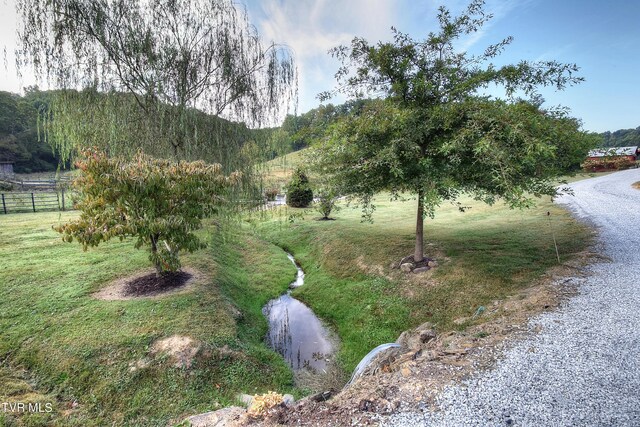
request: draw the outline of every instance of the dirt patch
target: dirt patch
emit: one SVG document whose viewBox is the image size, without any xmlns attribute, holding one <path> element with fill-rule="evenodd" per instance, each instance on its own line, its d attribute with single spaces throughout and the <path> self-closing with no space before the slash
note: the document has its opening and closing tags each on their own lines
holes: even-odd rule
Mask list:
<svg viewBox="0 0 640 427">
<path fill-rule="evenodd" d="M 127 300 L 139 298 L 156 298 L 188 292 L 197 284 L 205 281 L 206 277 L 203 273 L 191 268 L 184 268 L 179 272 L 157 278 L 153 269 L 144 270 L 131 276 L 120 278 L 112 282 L 99 291 L 93 294 L 95 298 L 103 300 Z"/>
<path fill-rule="evenodd" d="M 155 357 L 162 356 L 168 357 L 171 365 L 177 368 L 189 368 L 192 364 L 195 357 L 202 345 L 197 341 L 187 336 L 174 335 L 154 342 L 150 350 L 150 354 Z"/>
<path fill-rule="evenodd" d="M 640 190 L 640 181 L 633 183 L 632 186 L 634 188 Z"/>
<path fill-rule="evenodd" d="M 264 421 L 264 425 L 324 426 L 335 425 L 375 425 L 386 415 L 402 410 L 435 410 L 436 397 L 446 385 L 460 381 L 477 371 L 491 367 L 513 342 L 529 333 L 528 320 L 537 314 L 557 307 L 564 300 L 574 294 L 583 274 L 583 267 L 599 255 L 585 252 L 570 262 L 552 269 L 536 284 L 519 293 L 488 305 L 482 313 L 469 320 L 472 324 L 463 332 L 448 332 L 437 334 L 436 338 L 422 344 L 422 339 L 412 339 L 412 334 L 421 334 L 419 328 L 404 335 L 403 347 L 382 353 L 356 382 L 327 401 L 318 401 L 312 397 L 304 399 L 292 408 L 282 410 L 270 419 Z"/>
<path fill-rule="evenodd" d="M 378 264 L 368 264 L 365 260 L 364 256 L 360 255 L 355 261 L 359 269 L 366 274 L 371 275 L 375 275 L 383 277 L 390 281 L 396 280 L 392 276 L 385 274 L 385 270 L 383 266 Z"/>
</svg>

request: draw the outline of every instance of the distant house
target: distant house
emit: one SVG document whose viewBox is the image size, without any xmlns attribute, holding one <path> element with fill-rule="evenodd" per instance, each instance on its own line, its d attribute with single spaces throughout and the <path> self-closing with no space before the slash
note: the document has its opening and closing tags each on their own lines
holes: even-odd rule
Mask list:
<svg viewBox="0 0 640 427">
<path fill-rule="evenodd" d="M 601 148 L 590 151 L 583 166 L 584 169 L 590 171 L 597 171 L 622 169 L 634 166 L 640 157 L 640 147 L 636 146 L 629 146 L 627 147 L 621 147 Z"/>
<path fill-rule="evenodd" d="M 603 148 L 591 150 L 588 155 L 588 159 L 594 160 L 599 159 L 605 157 L 627 157 L 629 160 L 636 161 L 638 158 L 640 148 L 637 146 L 629 146 L 627 147 L 621 147 Z"/>
<path fill-rule="evenodd" d="M 0 176 L 6 176 L 13 177 L 14 175 L 14 169 L 13 171 L 14 162 L 2 161 L 0 161 Z"/>
</svg>

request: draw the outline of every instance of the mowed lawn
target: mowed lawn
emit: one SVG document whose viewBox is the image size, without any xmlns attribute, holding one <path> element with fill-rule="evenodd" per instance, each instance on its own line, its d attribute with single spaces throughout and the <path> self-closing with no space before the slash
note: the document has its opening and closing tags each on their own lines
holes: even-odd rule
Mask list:
<svg viewBox="0 0 640 427">
<path fill-rule="evenodd" d="M 113 280 L 149 267 L 147 251 L 133 249 L 132 241 L 114 241 L 83 252 L 79 244 L 64 243 L 51 226 L 75 217 L 76 212 L 5 215 L 0 218 L 0 384 L 0 402 L 30 402 L 53 403 L 54 412 L 18 416 L 0 412 L 0 425 L 41 425 L 48 422 L 58 425 L 165 425 L 189 415 L 233 404 L 236 392 L 265 392 L 272 389 L 290 390 L 292 382 L 291 373 L 280 358 L 263 345 L 267 325 L 260 310 L 267 301 L 285 290 L 296 271 L 279 248 L 245 235 L 210 237 L 206 231 L 201 234 L 210 243 L 209 248 L 184 257 L 183 264 L 203 272 L 208 278 L 189 292 L 156 299 L 105 301 L 95 299 L 92 294 Z M 174 335 L 187 336 L 202 343 L 191 368 L 175 368 L 163 355 L 151 356 L 149 351 L 153 341 Z M 144 357 L 152 361 L 147 368 L 132 370 L 131 366 Z M 249 259 L 252 269 L 244 268 Z"/>
<path fill-rule="evenodd" d="M 380 344 L 395 341 L 402 331 L 427 321 L 433 322 L 440 331 L 459 330 L 485 320 L 482 316 L 472 318 L 478 309 L 515 294 L 539 280 L 547 269 L 558 264 L 553 238 L 555 234 L 562 263 L 573 257 L 588 246 L 592 235 L 589 229 L 572 218 L 569 213 L 547 200 L 540 200 L 537 208 L 526 210 L 512 210 L 501 204 L 490 206 L 468 199 L 461 202 L 471 208 L 463 214 L 453 205 L 444 205 L 437 210 L 435 219 L 425 219 L 425 256 L 437 259 L 439 267 L 423 275 L 404 274 L 390 266 L 405 256 L 413 254 L 414 242 L 416 200 L 392 201 L 385 195 L 379 195 L 375 201 L 374 223 L 362 223 L 360 209 L 345 208 L 334 214 L 336 221 L 318 221 L 320 215 L 311 209 L 304 210 L 287 208 L 272 212 L 267 220 L 256 225 L 259 234 L 292 252 L 307 273 L 305 286 L 294 290 L 293 295 L 307 303 L 340 334 L 342 345 L 339 360 L 344 368 L 350 371 L 368 351 Z"/>
<path fill-rule="evenodd" d="M 286 208 L 249 215 L 243 224 L 233 223 L 222 235 L 212 223 L 200 233 L 210 247 L 183 257 L 183 264 L 203 272 L 208 278 L 189 292 L 156 299 L 101 301 L 91 295 L 114 280 L 148 267 L 147 252 L 134 249 L 131 241 L 113 241 L 83 253 L 80 245 L 63 243 L 51 226 L 68 220 L 78 213 L 23 214 L 0 216 L 0 384 L 0 401 L 54 402 L 54 413 L 17 416 L 0 413 L 0 425 L 162 425 L 179 421 L 186 416 L 233 404 L 235 393 L 282 392 L 302 393 L 293 387 L 292 375 L 282 359 L 263 345 L 267 327 L 261 308 L 270 299 L 284 292 L 296 272 L 280 248 L 292 252 L 306 272 L 305 285 L 292 293 L 305 302 L 340 336 L 339 364 L 348 373 L 369 350 L 382 343 L 395 341 L 401 332 L 429 320 L 441 331 L 463 329 L 485 318 L 472 316 L 481 307 L 515 294 L 536 282 L 557 261 L 553 238 L 555 234 L 562 263 L 588 247 L 592 233 L 563 210 L 544 200 L 535 209 L 520 211 L 498 205 L 490 207 L 466 199 L 463 203 L 472 207 L 464 214 L 448 204 L 438 209 L 435 220 L 425 220 L 425 253 L 441 265 L 425 275 L 406 275 L 389 266 L 413 252 L 416 200 L 390 201 L 387 195 L 377 196 L 373 224 L 361 222 L 361 211 L 346 207 L 333 215 L 336 221 L 319 221 L 315 211 Z M 187 336 L 202 343 L 191 368 L 175 368 L 165 356 L 149 354 L 154 341 L 174 335 Z M 152 363 L 141 369 L 130 369 L 145 357 Z"/>
</svg>

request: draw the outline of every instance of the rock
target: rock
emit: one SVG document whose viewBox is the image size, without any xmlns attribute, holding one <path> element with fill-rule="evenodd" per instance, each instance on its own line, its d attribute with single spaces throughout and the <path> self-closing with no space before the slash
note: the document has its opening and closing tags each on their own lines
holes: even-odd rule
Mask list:
<svg viewBox="0 0 640 427">
<path fill-rule="evenodd" d="M 405 348 L 415 351 L 422 350 L 428 343 L 436 338 L 436 333 L 431 322 L 425 322 L 412 330 L 403 332 L 395 343 L 399 344 Z"/>
<path fill-rule="evenodd" d="M 419 331 L 419 333 L 420 341 L 423 343 L 427 343 L 432 340 L 436 338 L 436 332 L 432 329 L 423 329 Z"/>
<path fill-rule="evenodd" d="M 195 427 L 238 427 L 243 425 L 246 412 L 244 408 L 233 406 L 219 410 L 197 415 L 187 418 L 189 425 Z"/>
<path fill-rule="evenodd" d="M 405 263 L 413 263 L 414 259 L 414 256 L 412 255 L 410 255 L 403 258 L 402 259 L 399 263 L 401 265 Z"/>
<path fill-rule="evenodd" d="M 438 266 L 438 262 L 434 260 L 430 260 L 427 264 L 429 268 L 434 268 Z"/>
<path fill-rule="evenodd" d="M 411 370 L 409 368 L 405 367 L 401 369 L 401 375 L 406 378 L 410 376 L 411 374 Z"/>
<path fill-rule="evenodd" d="M 309 397 L 310 400 L 317 402 L 322 402 L 327 400 L 332 396 L 332 392 L 330 391 L 325 391 L 316 394 Z"/>
<path fill-rule="evenodd" d="M 419 268 L 415 268 L 413 271 L 414 274 L 418 274 L 426 272 L 430 270 L 430 267 L 417 267 Z"/>
<path fill-rule="evenodd" d="M 408 273 L 412 271 L 414 267 L 415 266 L 411 263 L 404 263 L 400 265 L 401 272 L 402 271 Z"/>
<path fill-rule="evenodd" d="M 287 406 L 292 406 L 295 402 L 295 397 L 289 394 L 285 394 L 283 397 L 283 403 Z"/>
<path fill-rule="evenodd" d="M 405 331 L 403 332 L 402 332 L 398 339 L 397 338 L 396 343 L 401 345 L 402 347 L 411 348 L 408 344 L 408 342 L 410 337 L 410 333 L 409 331 Z"/>
<path fill-rule="evenodd" d="M 241 402 L 242 402 L 245 407 L 250 407 L 253 402 L 253 396 L 246 394 L 238 394 L 237 396 L 236 394 L 236 399 Z"/>
<path fill-rule="evenodd" d="M 449 355 L 462 355 L 467 353 L 467 350 L 465 349 L 452 348 L 450 349 L 445 349 L 443 352 L 444 354 Z"/>
<path fill-rule="evenodd" d="M 372 409 L 373 407 L 373 402 L 369 400 L 365 399 L 364 399 L 362 400 L 361 400 L 358 406 L 358 409 L 363 412 L 366 412 Z"/>
</svg>

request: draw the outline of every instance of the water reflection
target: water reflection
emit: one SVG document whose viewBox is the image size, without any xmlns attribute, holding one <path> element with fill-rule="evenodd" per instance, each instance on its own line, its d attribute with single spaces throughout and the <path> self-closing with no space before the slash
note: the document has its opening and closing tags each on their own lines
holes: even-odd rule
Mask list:
<svg viewBox="0 0 640 427">
<path fill-rule="evenodd" d="M 328 357 L 333 353 L 333 346 L 329 338 L 328 332 L 310 308 L 287 293 L 271 301 L 262 309 L 269 323 L 269 332 L 267 338 L 268 344 L 284 358 L 294 370 L 306 368 L 317 371 L 325 370 Z M 288 257 L 298 270 L 296 280 L 290 284 L 290 288 L 295 288 L 304 284 L 304 273 L 291 255 L 287 253 Z"/>
</svg>

